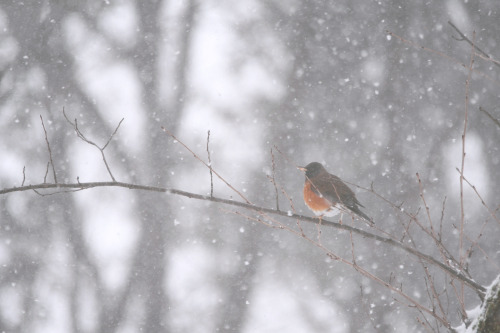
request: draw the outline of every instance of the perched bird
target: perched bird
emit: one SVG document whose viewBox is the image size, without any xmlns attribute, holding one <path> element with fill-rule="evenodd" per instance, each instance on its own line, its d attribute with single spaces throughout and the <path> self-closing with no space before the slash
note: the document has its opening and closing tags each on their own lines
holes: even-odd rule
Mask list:
<svg viewBox="0 0 500 333">
<path fill-rule="evenodd" d="M 323 165 L 317 162 L 313 162 L 304 167 L 299 167 L 299 169 L 305 172 L 305 183 L 303 191 L 305 204 L 321 219 L 324 216 L 330 217 L 342 213 L 354 213 L 371 224 L 374 223 L 372 219 L 360 210 L 358 206 L 364 207 L 357 199 L 353 191 L 338 177 L 327 172 Z"/>
</svg>

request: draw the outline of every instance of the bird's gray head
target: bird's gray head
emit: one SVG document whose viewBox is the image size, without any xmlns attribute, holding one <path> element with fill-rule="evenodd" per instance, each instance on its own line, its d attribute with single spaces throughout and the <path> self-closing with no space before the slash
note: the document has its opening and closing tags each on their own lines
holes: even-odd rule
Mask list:
<svg viewBox="0 0 500 333">
<path fill-rule="evenodd" d="M 321 173 L 326 171 L 322 164 L 317 162 L 314 162 L 310 163 L 306 166 L 302 168 L 300 168 L 304 171 L 307 178 L 311 178 Z"/>
</svg>

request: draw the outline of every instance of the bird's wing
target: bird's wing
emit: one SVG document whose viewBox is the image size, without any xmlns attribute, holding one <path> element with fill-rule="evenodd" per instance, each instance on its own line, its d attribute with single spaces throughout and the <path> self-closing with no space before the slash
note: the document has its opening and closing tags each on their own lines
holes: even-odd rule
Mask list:
<svg viewBox="0 0 500 333">
<path fill-rule="evenodd" d="M 353 191 L 344 183 L 343 183 L 339 177 L 329 174 L 325 174 L 318 177 L 311 187 L 312 187 L 315 192 L 319 193 L 333 205 L 340 202 L 344 205 L 350 210 L 371 223 L 373 223 L 372 219 L 360 210 L 358 206 L 364 207 L 357 199 Z M 341 201 L 339 198 L 340 195 L 343 199 Z"/>
<path fill-rule="evenodd" d="M 339 177 L 330 174 L 326 174 L 321 176 L 315 184 L 317 187 L 317 189 L 325 199 L 329 200 L 332 204 L 340 202 L 346 206 L 351 207 L 357 204 L 357 201 L 354 194 L 350 188 L 345 184 L 341 181 Z M 344 198 L 341 201 L 340 197 Z"/>
</svg>

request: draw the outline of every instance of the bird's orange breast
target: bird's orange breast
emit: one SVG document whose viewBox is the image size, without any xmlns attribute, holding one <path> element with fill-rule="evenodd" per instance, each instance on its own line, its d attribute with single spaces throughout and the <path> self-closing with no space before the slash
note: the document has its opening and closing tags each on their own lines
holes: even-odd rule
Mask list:
<svg viewBox="0 0 500 333">
<path fill-rule="evenodd" d="M 303 192 L 304 196 L 304 200 L 307 206 L 317 215 L 321 215 L 330 210 L 331 206 L 331 203 L 323 197 L 319 195 L 313 190 L 313 186 L 309 180 L 307 180 L 304 187 Z"/>
</svg>

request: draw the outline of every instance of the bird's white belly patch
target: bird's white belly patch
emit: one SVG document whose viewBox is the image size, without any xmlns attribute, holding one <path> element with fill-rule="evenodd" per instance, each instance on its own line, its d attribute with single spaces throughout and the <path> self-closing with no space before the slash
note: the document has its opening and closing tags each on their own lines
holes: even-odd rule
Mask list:
<svg viewBox="0 0 500 333">
<path fill-rule="evenodd" d="M 342 212 L 343 211 L 339 209 L 334 206 L 332 206 L 325 210 L 313 210 L 313 212 L 316 216 L 320 216 L 331 217 L 335 216 Z"/>
</svg>

